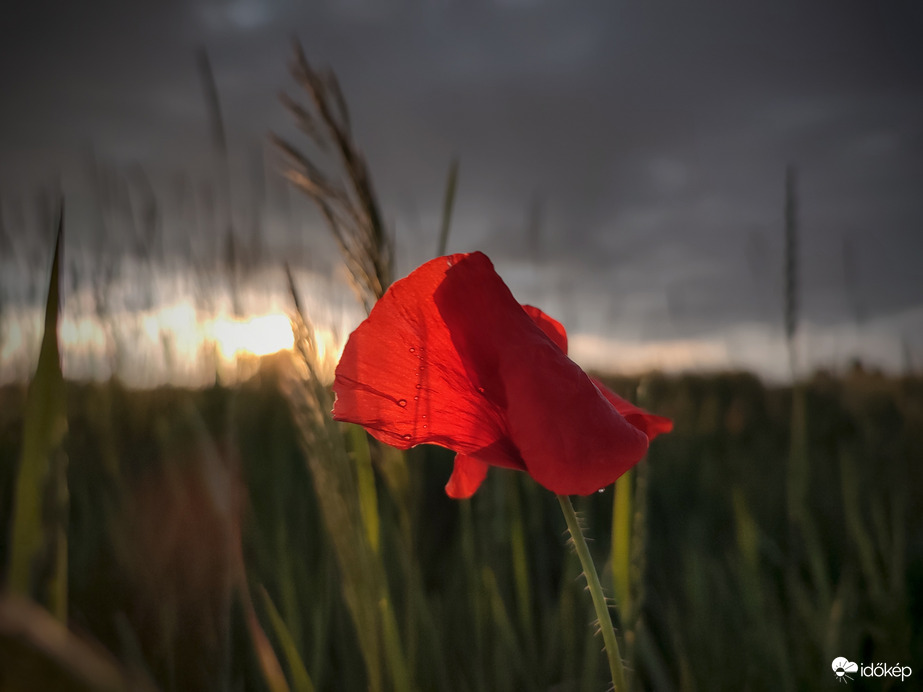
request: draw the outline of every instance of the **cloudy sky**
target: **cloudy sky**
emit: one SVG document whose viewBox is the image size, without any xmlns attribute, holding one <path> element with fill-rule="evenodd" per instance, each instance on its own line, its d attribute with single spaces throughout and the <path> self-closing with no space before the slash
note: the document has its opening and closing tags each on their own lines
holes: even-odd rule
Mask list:
<svg viewBox="0 0 923 692">
<path fill-rule="evenodd" d="M 662 354 L 657 366 L 696 346 L 690 364 L 754 367 L 768 356 L 780 363 L 784 174 L 787 163 L 798 170 L 804 348 L 823 362 L 846 358 L 848 348 L 895 367 L 908 357 L 923 361 L 923 5 L 913 0 L 722 2 L 406 1 L 211 0 L 133 3 L 10 0 L 0 18 L 0 198 L 6 212 L 38 186 L 59 178 L 69 195 L 86 195 L 86 163 L 90 157 L 118 169 L 142 166 L 159 192 L 180 174 L 209 170 L 212 148 L 194 51 L 206 47 L 214 70 L 234 161 L 244 171 L 272 131 L 297 137 L 276 97 L 281 88 L 297 93 L 286 72 L 292 36 L 300 39 L 310 60 L 335 69 L 351 107 L 356 135 L 369 161 L 386 216 L 397 237 L 400 273 L 405 273 L 434 252 L 446 171 L 453 155 L 461 162 L 450 250 L 486 250 L 518 295 L 563 316 L 585 358 L 638 360 L 642 352 Z M 73 240 L 92 236 L 93 213 L 79 214 Z M 287 231 L 267 231 L 271 243 L 285 247 Z M 280 215 L 268 194 L 263 224 Z M 6 219 L 7 234 L 28 232 Z"/>
</svg>

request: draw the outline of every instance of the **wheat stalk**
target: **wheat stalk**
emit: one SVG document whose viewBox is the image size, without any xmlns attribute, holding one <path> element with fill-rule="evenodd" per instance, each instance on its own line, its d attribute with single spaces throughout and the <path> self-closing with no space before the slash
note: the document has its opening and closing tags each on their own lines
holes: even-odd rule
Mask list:
<svg viewBox="0 0 923 692">
<path fill-rule="evenodd" d="M 352 133 L 349 112 L 337 79 L 331 70 L 315 70 L 308 61 L 300 45 L 295 43 L 291 74 L 310 98 L 311 106 L 306 107 L 285 93 L 280 94 L 281 101 L 293 116 L 298 127 L 320 151 L 330 153 L 334 161 L 335 172 L 326 171 L 300 149 L 274 134 L 270 137 L 286 158 L 290 167 L 284 174 L 315 203 L 339 247 L 352 279 L 357 295 L 367 310 L 384 294 L 392 280 L 393 242 L 385 227 L 365 159 L 359 150 Z"/>
</svg>

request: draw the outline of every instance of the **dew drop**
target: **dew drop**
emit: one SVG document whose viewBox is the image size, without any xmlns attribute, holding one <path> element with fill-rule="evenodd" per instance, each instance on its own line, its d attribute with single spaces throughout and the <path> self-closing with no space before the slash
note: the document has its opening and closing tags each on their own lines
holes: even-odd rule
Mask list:
<svg viewBox="0 0 923 692">
<path fill-rule="evenodd" d="M 477 391 L 482 394 L 485 392 L 485 388 L 480 386 L 478 388 L 477 386 Z"/>
<path fill-rule="evenodd" d="M 600 494 L 604 493 L 605 489 L 606 488 L 600 488 L 597 492 Z"/>
<path fill-rule="evenodd" d="M 418 401 L 419 400 L 419 396 L 415 396 L 413 397 L 415 401 Z"/>
<path fill-rule="evenodd" d="M 411 435 L 409 434 L 405 434 L 401 437 L 405 440 L 409 440 L 411 439 Z"/>
<path fill-rule="evenodd" d="M 411 353 L 415 353 L 416 349 L 414 347 L 410 347 L 412 348 L 409 348 L 409 352 Z"/>
<path fill-rule="evenodd" d="M 408 402 L 404 399 L 400 399 L 397 403 L 400 407 L 406 407 L 407 403 Z"/>
<path fill-rule="evenodd" d="M 423 424 L 423 428 L 425 429 L 427 428 L 427 424 Z"/>
<path fill-rule="evenodd" d="M 421 389 L 422 387 L 422 385 L 421 384 L 417 384 L 415 385 L 416 389 Z"/>
</svg>

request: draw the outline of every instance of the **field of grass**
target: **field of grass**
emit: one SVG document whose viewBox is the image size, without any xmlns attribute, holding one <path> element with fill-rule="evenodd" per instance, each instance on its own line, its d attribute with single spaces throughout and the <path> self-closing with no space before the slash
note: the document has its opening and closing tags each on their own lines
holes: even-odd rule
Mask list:
<svg viewBox="0 0 923 692">
<path fill-rule="evenodd" d="M 452 470 L 451 452 L 421 446 L 404 453 L 376 443 L 360 428 L 331 420 L 332 392 L 315 376 L 319 360 L 307 314 L 295 315 L 296 352 L 266 358 L 255 376 L 233 387 L 130 389 L 114 378 L 102 383 L 64 382 L 58 348 L 58 260 L 54 260 L 41 355 L 32 384 L 0 386 L 0 690 L 312 691 L 317 690 L 596 691 L 610 689 L 611 679 L 594 611 L 555 496 L 523 473 L 494 468 L 472 500 L 451 501 L 442 489 Z M 913 689 L 923 674 L 923 381 L 919 375 L 888 377 L 857 367 L 845 374 L 816 374 L 790 387 L 767 386 L 747 373 L 605 379 L 614 392 L 675 423 L 674 431 L 653 441 L 646 459 L 604 492 L 574 500 L 612 611 L 630 690 L 803 690 L 832 688 L 838 679 L 830 663 L 840 656 L 862 665 L 910 666 L 910 679 L 852 677 L 853 689 Z M 394 273 L 393 237 L 386 231 L 364 159 L 352 138 L 345 101 L 333 74 L 316 72 L 297 51 L 293 74 L 310 99 L 310 108 L 285 100 L 302 130 L 340 166 L 333 174 L 286 141 L 276 142 L 291 161 L 290 178 L 317 206 L 340 250 L 361 304 L 369 309 L 387 288 Z M 786 321 L 793 364 L 797 327 L 796 219 L 793 191 L 787 205 Z M 445 254 L 458 165 L 451 164 L 437 254 Z M 232 258 L 225 269 L 236 292 L 239 271 Z M 296 313 L 303 306 L 289 274 Z"/>
<path fill-rule="evenodd" d="M 452 502 L 442 491 L 452 455 L 436 448 L 417 448 L 402 458 L 349 432 L 345 439 L 352 464 L 365 454 L 374 472 L 354 497 L 325 498 L 374 510 L 377 574 L 343 574 L 369 556 L 343 562 L 337 542 L 358 538 L 325 524 L 325 512 L 310 455 L 325 452 L 306 443 L 273 369 L 235 389 L 133 391 L 111 384 L 67 384 L 69 627 L 78 637 L 95 641 L 124 667 L 164 690 L 312 689 L 605 690 L 608 673 L 576 559 L 565 547 L 564 526 L 554 496 L 520 473 L 494 469 L 472 501 Z M 745 374 L 644 378 L 640 392 L 647 407 L 675 419 L 676 431 L 657 440 L 635 475 L 630 606 L 614 613 L 633 689 L 824 689 L 834 682 L 832 658 L 911 665 L 923 659 L 923 544 L 915 527 L 923 526 L 923 379 L 891 379 L 858 371 L 841 378 L 818 375 L 803 386 L 807 415 L 801 460 L 807 473 L 804 511 L 793 518 L 788 508 L 791 390 L 769 388 Z M 25 388 L 8 386 L 0 394 L 0 564 L 9 564 L 12 494 L 22 440 Z M 606 590 L 613 593 L 612 544 L 613 491 L 578 501 Z M 363 595 L 362 581 L 376 582 L 375 602 L 388 605 L 395 629 L 358 632 L 349 587 Z M 4 689 L 42 689 L 38 676 L 47 666 L 21 667 L 5 630 L 0 657 Z M 284 680 L 274 680 L 259 652 L 265 636 Z M 638 380 L 610 380 L 613 389 L 636 398 Z"/>
</svg>

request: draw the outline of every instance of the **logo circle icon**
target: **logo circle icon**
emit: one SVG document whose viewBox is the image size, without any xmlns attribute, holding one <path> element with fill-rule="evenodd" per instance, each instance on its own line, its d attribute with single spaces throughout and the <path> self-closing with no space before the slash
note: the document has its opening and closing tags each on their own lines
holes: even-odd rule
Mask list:
<svg viewBox="0 0 923 692">
<path fill-rule="evenodd" d="M 851 662 L 847 659 L 843 657 L 837 657 L 832 662 L 832 668 L 836 676 L 838 682 L 845 682 L 853 679 L 846 673 L 854 673 L 858 672 L 858 666 L 855 662 Z"/>
</svg>

